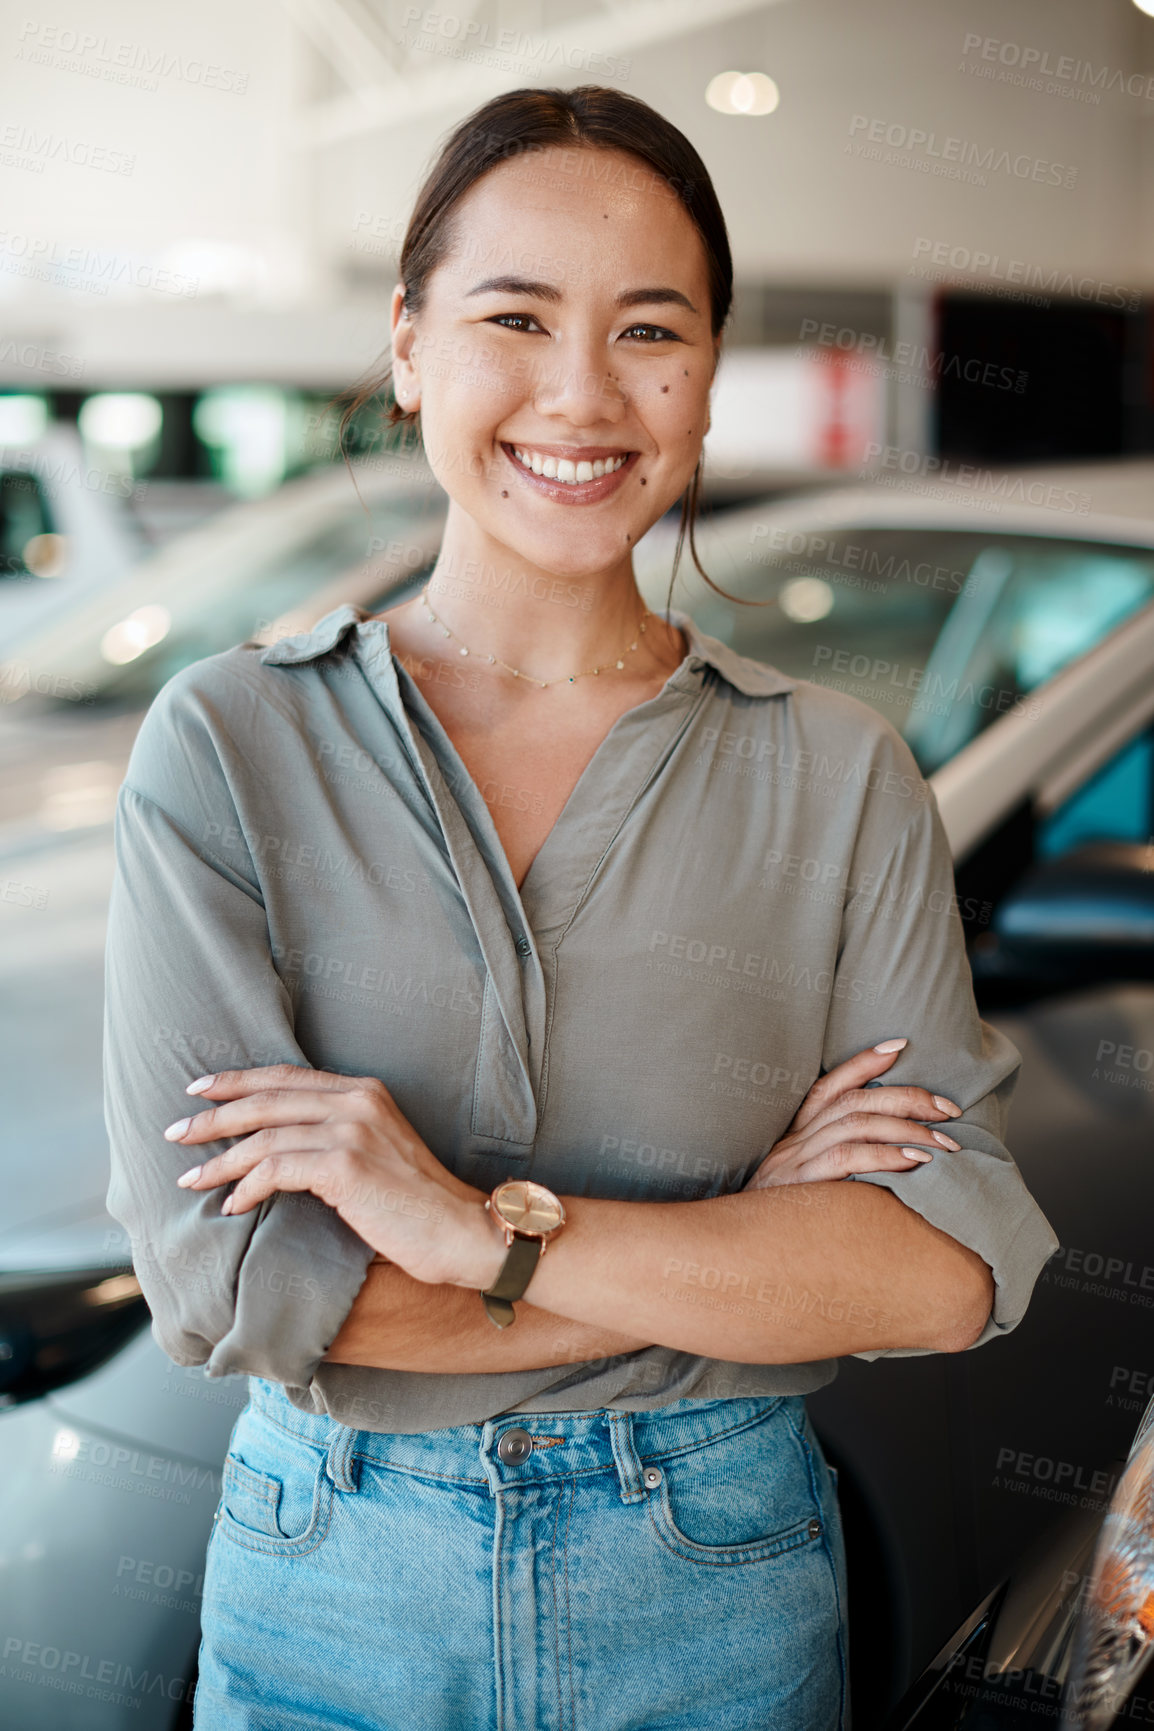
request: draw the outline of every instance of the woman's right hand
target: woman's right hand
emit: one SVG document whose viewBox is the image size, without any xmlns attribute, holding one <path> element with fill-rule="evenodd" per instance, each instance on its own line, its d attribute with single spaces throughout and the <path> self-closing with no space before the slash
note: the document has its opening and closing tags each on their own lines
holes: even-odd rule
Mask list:
<svg viewBox="0 0 1154 1731">
<path fill-rule="evenodd" d="M 832 1069 L 813 1084 L 784 1135 L 768 1153 L 743 1189 L 842 1179 L 853 1174 L 875 1171 L 907 1171 L 934 1158 L 929 1152 L 912 1144 L 936 1141 L 943 1149 L 957 1151 L 960 1145 L 945 1133 L 925 1126 L 961 1115 L 961 1108 L 943 1097 L 916 1086 L 865 1087 L 889 1068 L 907 1041 L 883 1042 L 890 1050 L 867 1049 Z"/>
</svg>

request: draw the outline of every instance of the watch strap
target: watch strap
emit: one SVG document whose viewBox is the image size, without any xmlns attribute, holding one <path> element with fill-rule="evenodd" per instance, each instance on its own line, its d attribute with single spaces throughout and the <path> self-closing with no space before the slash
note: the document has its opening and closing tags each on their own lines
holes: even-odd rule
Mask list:
<svg viewBox="0 0 1154 1731">
<path fill-rule="evenodd" d="M 492 1321 L 499 1327 L 507 1327 L 516 1319 L 512 1301 L 521 1297 L 527 1287 L 538 1264 L 544 1244 L 543 1238 L 515 1235 L 499 1274 L 492 1286 L 481 1294 L 485 1308 Z"/>
</svg>

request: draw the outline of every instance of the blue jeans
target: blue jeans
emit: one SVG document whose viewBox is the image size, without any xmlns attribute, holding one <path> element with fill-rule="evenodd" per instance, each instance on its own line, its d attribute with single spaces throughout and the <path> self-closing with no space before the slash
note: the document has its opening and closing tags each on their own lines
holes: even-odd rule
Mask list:
<svg viewBox="0 0 1154 1731">
<path fill-rule="evenodd" d="M 406 1435 L 356 1430 L 296 1410 L 276 1384 L 255 1378 L 232 1436 L 206 1566 L 195 1731 L 639 1731 L 839 1731 L 848 1724 L 844 1555 L 835 1487 L 799 1396 L 680 1401 L 650 1412 L 509 1413 L 487 1422 Z"/>
</svg>

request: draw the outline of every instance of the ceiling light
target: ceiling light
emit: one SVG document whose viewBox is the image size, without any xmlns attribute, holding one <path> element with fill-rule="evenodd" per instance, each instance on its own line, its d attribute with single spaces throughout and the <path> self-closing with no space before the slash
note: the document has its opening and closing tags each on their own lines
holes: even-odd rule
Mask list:
<svg viewBox="0 0 1154 1731">
<path fill-rule="evenodd" d="M 706 89 L 706 102 L 713 108 L 722 114 L 759 116 L 774 112 L 778 108 L 780 97 L 778 87 L 772 79 L 760 72 L 744 73 L 736 71 L 727 71 L 714 76 Z"/>
<path fill-rule="evenodd" d="M 159 434 L 163 413 L 160 402 L 153 396 L 142 393 L 102 393 L 89 397 L 82 406 L 78 418 L 79 430 L 83 439 L 91 444 L 109 449 L 136 450 L 146 445 Z"/>
</svg>

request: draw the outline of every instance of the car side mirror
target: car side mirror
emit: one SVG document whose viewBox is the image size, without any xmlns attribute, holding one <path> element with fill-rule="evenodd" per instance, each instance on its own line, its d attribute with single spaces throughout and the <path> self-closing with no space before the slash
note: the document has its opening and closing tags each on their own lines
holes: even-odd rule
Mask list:
<svg viewBox="0 0 1154 1731">
<path fill-rule="evenodd" d="M 150 1315 L 132 1267 L 117 1269 L 101 1266 L 92 1268 L 34 1270 L 16 1273 L 0 1272 L 0 1408 L 42 1396 L 81 1378 L 99 1367 L 147 1324 Z"/>
<path fill-rule="evenodd" d="M 999 903 L 988 931 L 976 938 L 969 953 L 975 986 L 1045 993 L 1084 985 L 1154 979 L 1154 845 L 1112 841 L 1090 843 L 1031 866 Z"/>
</svg>

